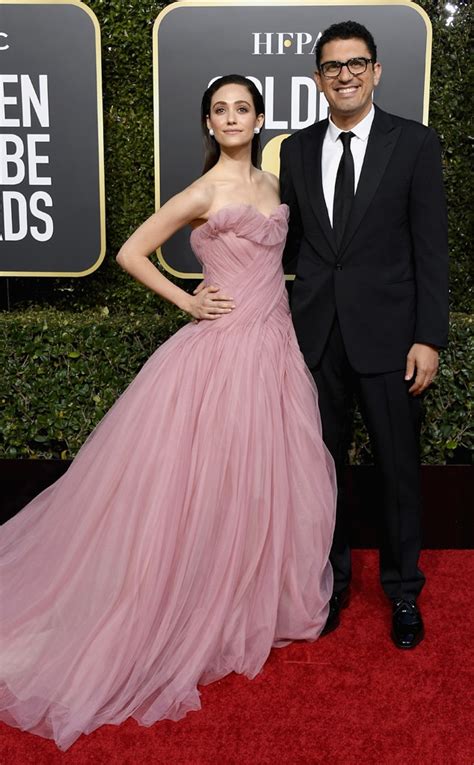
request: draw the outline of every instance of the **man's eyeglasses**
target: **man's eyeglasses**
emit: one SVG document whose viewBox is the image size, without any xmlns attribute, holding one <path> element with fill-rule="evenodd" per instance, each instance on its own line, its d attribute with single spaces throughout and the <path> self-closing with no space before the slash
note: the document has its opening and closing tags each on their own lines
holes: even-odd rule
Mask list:
<svg viewBox="0 0 474 765">
<path fill-rule="evenodd" d="M 329 61 L 320 65 L 320 70 L 324 77 L 329 78 L 337 78 L 340 74 L 343 67 L 347 67 L 349 73 L 355 76 L 363 74 L 367 69 L 368 63 L 373 63 L 373 59 L 362 57 L 354 57 L 345 62 L 335 61 Z"/>
</svg>

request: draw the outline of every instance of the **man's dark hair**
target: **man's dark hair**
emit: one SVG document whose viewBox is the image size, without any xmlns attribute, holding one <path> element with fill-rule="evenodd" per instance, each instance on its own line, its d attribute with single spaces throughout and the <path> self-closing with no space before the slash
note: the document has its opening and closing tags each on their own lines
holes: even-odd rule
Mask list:
<svg viewBox="0 0 474 765">
<path fill-rule="evenodd" d="M 373 37 L 366 27 L 354 21 L 345 21 L 347 22 L 335 23 L 326 29 L 318 40 L 316 46 L 316 66 L 319 71 L 320 66 L 322 49 L 324 45 L 334 40 L 339 39 L 345 40 L 354 38 L 363 40 L 366 44 L 374 63 L 377 61 L 377 48 Z"/>
</svg>

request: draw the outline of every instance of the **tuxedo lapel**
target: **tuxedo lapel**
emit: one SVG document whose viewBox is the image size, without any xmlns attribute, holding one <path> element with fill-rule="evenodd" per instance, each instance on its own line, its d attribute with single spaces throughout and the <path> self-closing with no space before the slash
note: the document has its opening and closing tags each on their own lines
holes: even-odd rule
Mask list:
<svg viewBox="0 0 474 765">
<path fill-rule="evenodd" d="M 354 200 L 341 245 L 340 254 L 341 256 L 355 234 L 382 180 L 385 171 L 399 136 L 401 128 L 393 125 L 390 116 L 376 107 L 375 115 L 371 131 L 368 139 L 368 143 L 356 194 Z"/>
<path fill-rule="evenodd" d="M 328 123 L 327 119 L 315 124 L 315 130 L 309 132 L 304 135 L 303 157 L 304 157 L 304 171 L 307 191 L 307 195 L 314 213 L 332 251 L 334 256 L 337 252 L 335 237 L 330 223 L 323 191 L 321 165 L 322 146 Z"/>
</svg>

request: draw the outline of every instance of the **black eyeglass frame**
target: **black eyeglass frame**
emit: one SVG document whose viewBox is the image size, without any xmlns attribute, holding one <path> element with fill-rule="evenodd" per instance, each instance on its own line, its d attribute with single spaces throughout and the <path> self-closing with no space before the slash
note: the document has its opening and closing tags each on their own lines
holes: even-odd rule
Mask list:
<svg viewBox="0 0 474 765">
<path fill-rule="evenodd" d="M 330 61 L 320 64 L 319 71 L 325 78 L 330 79 L 335 79 L 340 76 L 343 67 L 347 67 L 349 72 L 352 76 L 356 76 L 366 73 L 369 63 L 376 63 L 373 58 L 368 58 L 360 56 L 355 56 L 345 62 L 335 61 Z M 365 69 L 357 73 L 352 72 L 349 65 L 354 61 L 364 61 L 365 65 Z M 324 68 L 330 64 L 332 65 L 337 64 L 339 67 L 337 74 L 329 75 L 325 73 Z"/>
</svg>

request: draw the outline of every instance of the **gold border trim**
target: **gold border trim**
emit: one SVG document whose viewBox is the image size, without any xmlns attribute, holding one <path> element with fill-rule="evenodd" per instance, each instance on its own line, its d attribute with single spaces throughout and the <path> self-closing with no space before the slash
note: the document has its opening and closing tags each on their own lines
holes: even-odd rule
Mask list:
<svg viewBox="0 0 474 765">
<path fill-rule="evenodd" d="M 96 73 L 97 106 L 98 148 L 99 178 L 99 210 L 100 232 L 100 249 L 98 258 L 92 266 L 81 272 L 60 272 L 0 271 L 0 276 L 11 277 L 15 276 L 26 277 L 30 276 L 43 277 L 82 277 L 94 272 L 101 264 L 105 258 L 106 250 L 105 201 L 104 141 L 103 136 L 103 103 L 102 78 L 101 38 L 99 21 L 93 11 L 80 0 L 0 0 L 0 5 L 26 5 L 30 4 L 45 5 L 65 5 L 76 6 L 89 16 L 92 21 L 95 33 Z"/>
<path fill-rule="evenodd" d="M 168 14 L 183 7 L 220 7 L 243 6 L 286 6 L 294 8 L 295 3 L 290 0 L 180 0 L 163 9 L 158 15 L 154 23 L 152 32 L 153 38 L 153 89 L 154 111 L 154 151 L 155 183 L 155 207 L 159 210 L 160 202 L 159 129 L 159 105 L 158 90 L 159 84 L 158 61 L 158 30 L 161 23 Z M 432 43 L 432 26 L 428 15 L 425 10 L 411 0 L 299 0 L 298 5 L 317 6 L 344 6 L 348 5 L 367 6 L 406 6 L 413 10 L 421 16 L 425 23 L 427 33 L 426 42 L 424 90 L 423 99 L 423 123 L 428 125 Z M 166 263 L 160 247 L 156 252 L 159 262 L 166 271 L 179 278 L 190 279 L 202 278 L 203 274 L 177 271 Z M 287 275 L 286 279 L 294 279 L 294 275 Z M 34 3 L 42 0 L 26 0 Z"/>
</svg>

